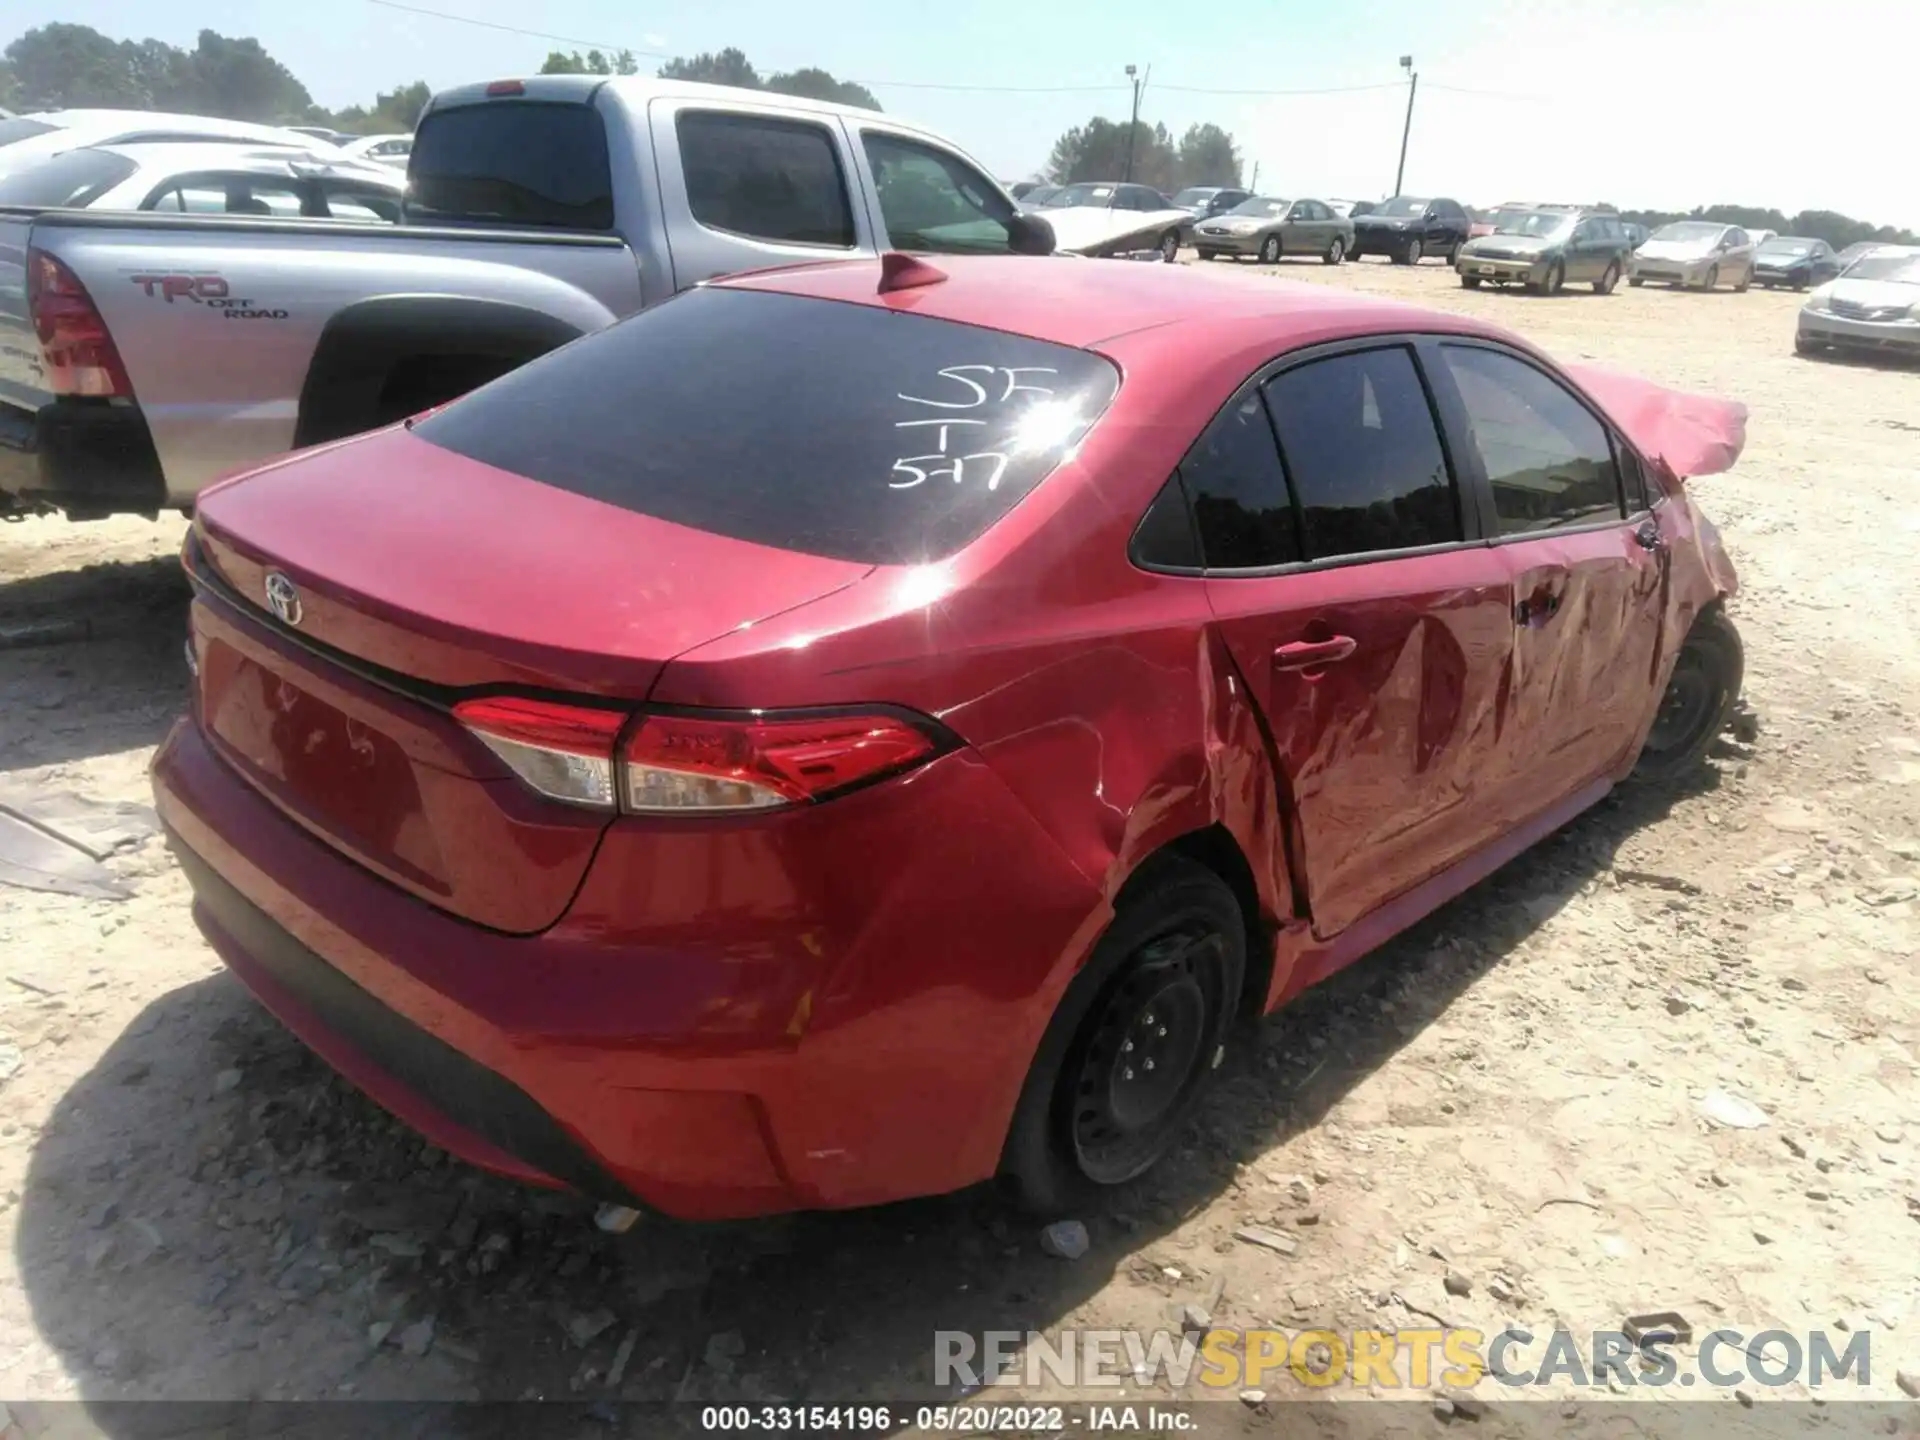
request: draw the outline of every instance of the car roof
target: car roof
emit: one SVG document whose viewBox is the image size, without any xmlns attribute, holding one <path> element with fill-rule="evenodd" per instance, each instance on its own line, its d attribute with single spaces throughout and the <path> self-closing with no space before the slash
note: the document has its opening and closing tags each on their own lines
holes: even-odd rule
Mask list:
<svg viewBox="0 0 1920 1440">
<path fill-rule="evenodd" d="M 1506 333 L 1466 318 L 1320 285 L 1282 282 L 1256 284 L 1199 267 L 1150 265 L 1072 257 L 937 256 L 924 261 L 947 276 L 939 283 L 879 293 L 880 264 L 870 260 L 829 262 L 756 271 L 709 282 L 716 287 L 769 291 L 876 306 L 1009 332 L 1082 349 L 1143 331 L 1181 327 L 1187 336 L 1206 331 L 1238 329 L 1249 320 L 1274 341 L 1276 354 L 1288 347 L 1290 338 L 1349 324 L 1356 333 L 1397 330 L 1441 330 L 1511 339 Z"/>
<path fill-rule="evenodd" d="M 97 152 L 115 155 L 137 163 L 144 173 L 180 174 L 203 170 L 286 176 L 294 166 L 306 173 L 356 180 L 363 180 L 398 190 L 404 188 L 404 179 L 388 168 L 359 163 L 343 156 L 338 159 L 295 146 L 237 145 L 231 143 L 135 142 L 82 147 Z"/>
</svg>

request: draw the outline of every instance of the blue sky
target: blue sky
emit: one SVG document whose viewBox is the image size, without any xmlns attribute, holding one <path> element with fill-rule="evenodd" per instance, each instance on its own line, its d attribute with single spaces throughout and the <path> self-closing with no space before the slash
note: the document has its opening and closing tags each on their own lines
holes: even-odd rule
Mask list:
<svg viewBox="0 0 1920 1440">
<path fill-rule="evenodd" d="M 1411 52 L 1421 76 L 1405 188 L 1485 204 L 1510 198 L 1672 207 L 1717 202 L 1838 209 L 1862 218 L 1920 228 L 1920 194 L 1909 86 L 1920 55 L 1920 2 L 1858 0 L 1841 7 L 1771 4 L 1766 0 L 1394 0 L 1274 0 L 1251 6 L 1136 0 L 835 0 L 829 5 L 779 0 L 543 0 L 419 0 L 417 7 L 504 26 L 673 55 L 739 45 L 762 72 L 814 64 L 871 86 L 887 109 L 942 130 L 1009 181 L 1035 173 L 1060 131 L 1099 112 L 1123 120 L 1130 101 L 1124 66 L 1152 67 L 1141 116 L 1175 130 L 1209 119 L 1233 131 L 1269 193 L 1376 199 L 1392 188 L 1406 97 L 1398 56 Z M 420 14 L 365 0 L 11 0 L 8 30 L 59 19 L 91 25 L 117 38 L 155 37 L 187 46 L 201 27 L 258 38 L 331 107 L 422 77 L 435 87 L 527 72 L 558 42 Z M 1004 86 L 1004 91 L 942 89 L 938 86 Z M 1310 90 L 1324 94 L 1210 94 Z"/>
</svg>

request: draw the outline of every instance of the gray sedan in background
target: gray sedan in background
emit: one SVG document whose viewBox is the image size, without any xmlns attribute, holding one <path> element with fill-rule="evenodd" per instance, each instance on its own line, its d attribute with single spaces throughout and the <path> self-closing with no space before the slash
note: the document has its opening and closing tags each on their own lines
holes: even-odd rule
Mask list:
<svg viewBox="0 0 1920 1440">
<path fill-rule="evenodd" d="M 1338 215 L 1326 202 L 1312 199 L 1291 200 L 1272 197 L 1252 197 L 1224 213 L 1198 223 L 1193 232 L 1195 249 L 1202 261 L 1224 256 L 1253 256 L 1265 263 L 1276 263 L 1284 256 L 1317 256 L 1326 264 L 1338 264 L 1352 251 L 1354 232 L 1353 220 Z"/>
</svg>

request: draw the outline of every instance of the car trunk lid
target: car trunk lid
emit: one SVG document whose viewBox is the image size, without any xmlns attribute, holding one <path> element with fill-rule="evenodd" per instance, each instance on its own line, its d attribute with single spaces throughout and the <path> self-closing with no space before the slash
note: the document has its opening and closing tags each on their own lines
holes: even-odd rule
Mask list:
<svg viewBox="0 0 1920 1440">
<path fill-rule="evenodd" d="M 691 647 L 853 583 L 871 566 L 773 549 L 676 525 L 519 477 L 429 445 L 399 428 L 300 456 L 202 495 L 188 562 L 204 581 L 193 611 L 202 726 L 233 766 L 315 837 L 431 903 L 492 928 L 524 934 L 551 925 L 571 901 L 610 815 L 539 797 L 450 713 L 456 700 L 475 693 L 558 691 L 621 709 L 642 702 L 666 661 Z"/>
</svg>

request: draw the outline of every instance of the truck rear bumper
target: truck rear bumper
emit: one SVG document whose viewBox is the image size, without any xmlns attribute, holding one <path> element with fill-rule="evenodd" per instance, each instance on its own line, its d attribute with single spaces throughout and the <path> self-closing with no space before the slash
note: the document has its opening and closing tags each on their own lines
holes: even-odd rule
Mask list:
<svg viewBox="0 0 1920 1440">
<path fill-rule="evenodd" d="M 146 420 L 136 404 L 65 397 L 32 411 L 0 403 L 0 489 L 20 508 L 58 508 L 72 519 L 92 519 L 125 512 L 154 516 L 166 505 L 166 487 L 161 466 Z"/>
</svg>

